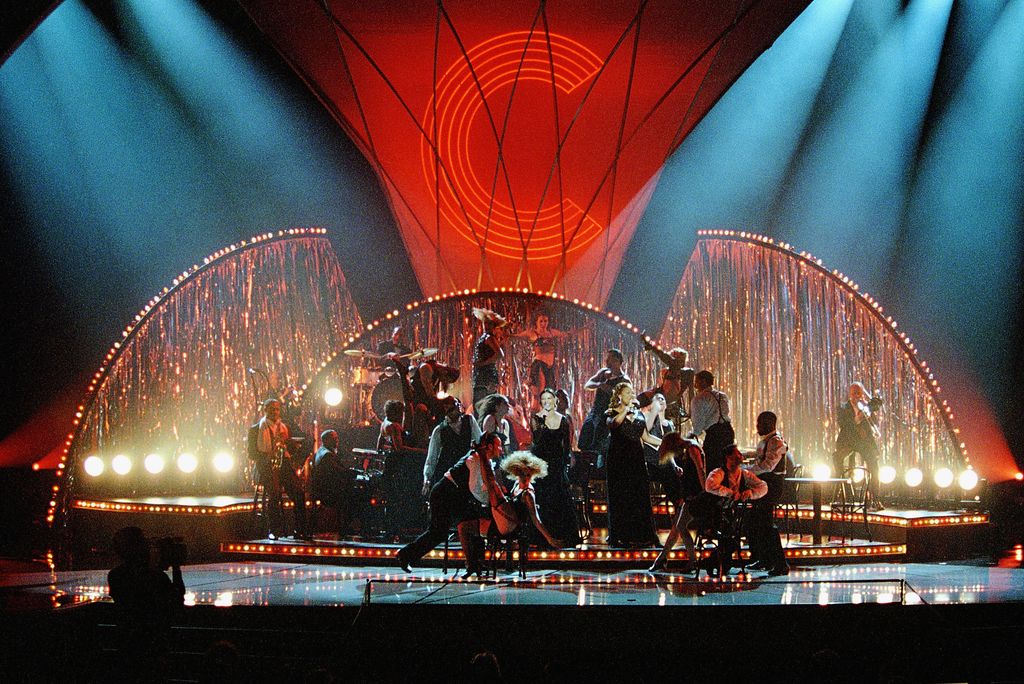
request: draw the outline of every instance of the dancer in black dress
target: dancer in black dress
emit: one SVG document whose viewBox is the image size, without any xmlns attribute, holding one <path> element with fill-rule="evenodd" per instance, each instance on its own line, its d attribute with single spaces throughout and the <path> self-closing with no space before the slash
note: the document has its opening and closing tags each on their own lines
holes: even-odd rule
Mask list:
<svg viewBox="0 0 1024 684">
<path fill-rule="evenodd" d="M 584 389 L 595 391 L 593 404 L 581 427 L 578 442 L 579 450 L 599 453 L 597 466 L 602 468 L 608 449 L 609 434 L 606 420 L 606 415 L 613 389 L 621 382 L 631 382 L 622 368 L 624 357 L 619 349 L 611 349 L 606 352 L 605 365 L 586 382 Z"/>
<path fill-rule="evenodd" d="M 569 423 L 565 416 L 557 412 L 557 396 L 551 388 L 545 388 L 540 395 L 541 411 L 531 417 L 532 453 L 547 463 L 548 476 L 536 482 L 537 501 L 548 529 L 568 546 L 574 546 L 579 543 L 579 527 L 571 497 L 568 474 L 571 436 Z"/>
<path fill-rule="evenodd" d="M 636 408 L 636 394 L 631 384 L 622 381 L 613 390 L 607 414 L 607 422 L 610 432 L 610 441 L 607 458 L 608 519 L 609 528 L 608 543 L 612 546 L 652 546 L 658 544 L 652 513 L 648 479 L 643 446 L 644 442 L 659 448 L 661 439 L 649 435 L 643 415 Z"/>
</svg>

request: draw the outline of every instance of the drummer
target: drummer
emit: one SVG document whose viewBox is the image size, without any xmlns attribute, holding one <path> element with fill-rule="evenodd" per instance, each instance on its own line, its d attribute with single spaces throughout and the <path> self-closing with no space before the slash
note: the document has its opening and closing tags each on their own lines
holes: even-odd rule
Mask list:
<svg viewBox="0 0 1024 684">
<path fill-rule="evenodd" d="M 400 325 L 396 325 L 393 330 L 390 339 L 382 341 L 377 345 L 377 353 L 384 359 L 383 363 L 384 367 L 396 368 L 404 378 L 407 374 L 409 366 L 409 357 L 413 351 L 404 342 L 404 328 Z"/>
</svg>

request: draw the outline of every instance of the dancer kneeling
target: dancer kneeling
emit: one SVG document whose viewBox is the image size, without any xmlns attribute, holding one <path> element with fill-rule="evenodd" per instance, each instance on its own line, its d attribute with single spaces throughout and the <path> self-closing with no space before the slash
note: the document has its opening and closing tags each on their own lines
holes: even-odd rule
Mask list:
<svg viewBox="0 0 1024 684">
<path fill-rule="evenodd" d="M 482 562 L 479 534 L 482 520 L 490 520 L 490 501 L 504 499 L 504 494 L 494 475 L 494 464 L 502 455 L 502 437 L 495 432 L 485 432 L 472 446 L 471 450 L 444 474 L 429 492 L 430 520 L 428 529 L 411 543 L 401 549 L 397 555 L 400 567 L 408 573 L 411 565 L 447 539 L 451 523 L 455 521 L 467 564 L 467 575 L 480 574 Z"/>
<path fill-rule="evenodd" d="M 678 512 L 664 544 L 663 549 L 649 569 L 649 572 L 656 572 L 666 567 L 669 552 L 681 538 L 688 552 L 691 564 L 695 566 L 697 562 L 696 551 L 688 527 L 694 519 L 693 508 L 698 507 L 696 499 L 704 493 L 704 486 L 706 477 L 704 454 L 697 441 L 682 437 L 677 431 L 664 436 L 658 453 L 660 462 L 663 466 L 671 464 L 679 481 L 679 486 L 673 489 L 678 492 L 678 500 L 673 501 Z"/>
<path fill-rule="evenodd" d="M 562 548 L 563 542 L 552 536 L 541 520 L 532 480 L 548 476 L 548 467 L 546 462 L 527 451 L 517 451 L 501 461 L 500 466 L 510 477 L 517 480 L 510 493 L 520 526 L 529 518 L 534 527 L 554 549 Z M 515 530 L 506 530 L 503 535 L 507 536 Z"/>
</svg>

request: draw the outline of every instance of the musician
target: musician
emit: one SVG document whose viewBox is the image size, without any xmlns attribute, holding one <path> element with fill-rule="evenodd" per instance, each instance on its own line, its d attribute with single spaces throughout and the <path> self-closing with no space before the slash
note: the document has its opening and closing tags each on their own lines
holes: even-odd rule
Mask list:
<svg viewBox="0 0 1024 684">
<path fill-rule="evenodd" d="M 490 394 L 497 393 L 500 383 L 500 364 L 504 357 L 504 351 L 502 347 L 508 336 L 506 318 L 488 309 L 474 307 L 472 313 L 483 325 L 483 333 L 476 341 L 472 360 L 473 400 L 474 405 Z"/>
<path fill-rule="evenodd" d="M 405 529 L 421 527 L 419 521 L 421 505 L 417 496 L 419 475 L 422 469 L 422 456 L 427 450 L 406 444 L 403 426 L 405 406 L 401 401 L 390 400 L 385 403 L 385 419 L 381 424 L 376 448 L 384 457 L 383 482 L 386 502 L 384 527 L 387 535 L 398 538 Z"/>
<path fill-rule="evenodd" d="M 639 395 L 640 407 L 645 408 L 656 393 L 665 397 L 666 403 L 665 416 L 681 431 L 683 421 L 690 417 L 690 405 L 695 394 L 694 384 L 695 370 L 687 366 L 688 352 L 681 348 L 673 348 L 667 354 L 645 341 L 644 345 L 668 366 L 660 371 L 660 382 L 658 386 L 647 390 Z"/>
<path fill-rule="evenodd" d="M 306 535 L 306 508 L 305 497 L 292 460 L 289 428 L 281 419 L 282 404 L 279 399 L 269 398 L 262 403 L 264 416 L 248 430 L 248 455 L 255 465 L 257 480 L 268 494 L 270 538 L 280 535 L 283 516 L 281 493 L 282 487 L 294 505 L 294 523 L 293 536 L 302 537 Z"/>
<path fill-rule="evenodd" d="M 762 479 L 767 484 L 767 493 L 754 504 L 749 520 L 749 534 L 751 558 L 754 562 L 747 567 L 753 570 L 768 570 L 770 576 L 787 575 L 789 569 L 781 543 L 779 531 L 774 521 L 774 510 L 785 488 L 788 445 L 777 429 L 777 417 L 775 413 L 768 411 L 759 414 L 756 420 L 756 427 L 760 440 L 755 450 L 743 453 L 744 457 L 754 459 L 748 470 Z"/>
<path fill-rule="evenodd" d="M 606 412 L 609 406 L 614 388 L 621 382 L 631 382 L 623 369 L 624 357 L 619 349 L 609 349 L 606 353 L 603 367 L 594 374 L 585 384 L 584 389 L 595 392 L 593 404 L 581 427 L 577 444 L 581 450 L 599 453 L 598 467 L 602 467 L 608 448 L 609 435 L 606 419 Z"/>
<path fill-rule="evenodd" d="M 515 334 L 514 337 L 525 338 L 532 343 L 533 357 L 529 373 L 529 386 L 532 398 L 531 410 L 536 411 L 540 409 L 540 394 L 546 388 L 554 388 L 556 384 L 555 361 L 555 341 L 566 337 L 569 333 L 549 327 L 549 316 L 545 309 L 538 309 L 534 315 L 534 325 Z"/>
<path fill-rule="evenodd" d="M 410 573 L 410 566 L 446 539 L 453 519 L 457 524 L 457 531 L 466 557 L 467 575 L 482 572 L 482 562 L 478 549 L 480 521 L 489 519 L 491 499 L 505 496 L 494 475 L 494 463 L 502 457 L 502 439 L 497 433 L 485 432 L 472 446 L 471 450 L 444 474 L 430 492 L 430 521 L 428 529 L 411 543 L 400 549 L 397 555 L 399 567 Z"/>
<path fill-rule="evenodd" d="M 355 483 L 355 473 L 345 465 L 339 452 L 340 438 L 335 430 L 329 429 L 322 432 L 320 438 L 321 446 L 313 456 L 310 483 L 310 493 L 313 498 L 320 501 L 323 505 L 333 508 L 339 513 L 338 528 L 339 538 L 345 536 L 349 531 L 353 515 L 351 496 Z"/>
<path fill-rule="evenodd" d="M 445 420 L 436 426 L 431 434 L 427 450 L 427 456 L 423 471 L 422 495 L 426 496 L 441 477 L 469 450 L 471 442 L 478 440 L 482 432 L 480 426 L 472 415 L 464 413 L 462 403 L 455 396 L 443 400 L 445 407 Z"/>
<path fill-rule="evenodd" d="M 837 414 L 839 429 L 833 459 L 836 477 L 842 477 L 846 470 L 849 457 L 854 453 L 858 453 L 865 463 L 869 473 L 867 494 L 870 510 L 880 510 L 884 506 L 877 494 L 879 449 L 878 440 L 881 434 L 877 424 L 877 413 L 881 406 L 881 400 L 871 395 L 861 382 L 854 382 L 849 385 L 848 401 L 840 405 Z"/>
<path fill-rule="evenodd" d="M 377 347 L 377 354 L 385 358 L 385 365 L 394 367 L 404 374 L 408 371 L 409 366 L 407 357 L 413 352 L 404 342 L 404 328 L 400 325 L 396 325 L 393 329 L 391 336 L 388 340 L 381 341 Z"/>
<path fill-rule="evenodd" d="M 709 370 L 703 370 L 696 374 L 694 382 L 697 392 L 691 403 L 691 431 L 688 436 L 695 439 L 704 433 L 704 438 L 702 444 L 709 471 L 724 466 L 724 449 L 735 442 L 735 435 L 731 422 L 729 397 L 724 393 L 714 388 L 715 377 Z"/>
</svg>

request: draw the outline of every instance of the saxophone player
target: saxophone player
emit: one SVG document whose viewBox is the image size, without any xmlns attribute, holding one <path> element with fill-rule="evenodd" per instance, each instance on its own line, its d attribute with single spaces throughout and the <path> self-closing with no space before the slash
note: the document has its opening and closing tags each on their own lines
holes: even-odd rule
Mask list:
<svg viewBox="0 0 1024 684">
<path fill-rule="evenodd" d="M 282 402 L 276 398 L 269 398 L 262 403 L 263 417 L 248 429 L 248 457 L 254 462 L 256 481 L 263 486 L 266 496 L 270 539 L 283 535 L 283 510 L 281 492 L 282 487 L 294 505 L 294 525 L 291 536 L 302 537 L 306 532 L 306 513 L 305 496 L 289 451 L 291 447 L 289 427 L 281 420 Z"/>
</svg>

